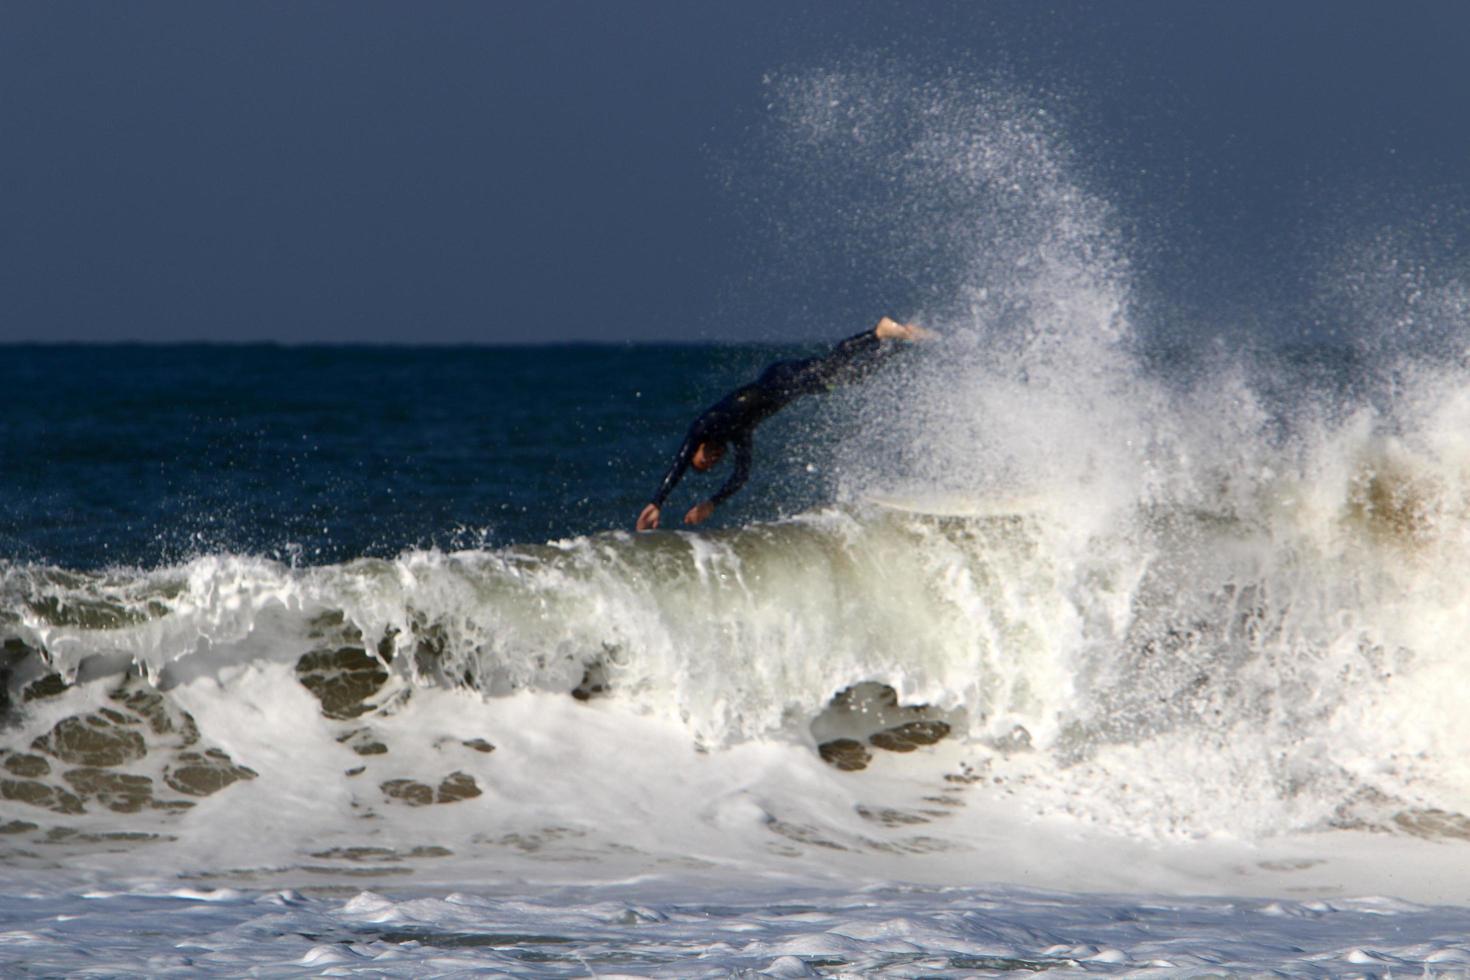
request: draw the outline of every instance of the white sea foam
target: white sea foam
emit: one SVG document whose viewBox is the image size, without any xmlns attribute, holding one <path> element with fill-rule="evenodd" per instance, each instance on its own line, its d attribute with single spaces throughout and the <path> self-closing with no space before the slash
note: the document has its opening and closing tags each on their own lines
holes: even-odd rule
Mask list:
<svg viewBox="0 0 1470 980">
<path fill-rule="evenodd" d="M 350 878 L 358 865 L 423 881 L 565 857 L 615 877 L 646 865 L 714 864 L 744 873 L 779 866 L 945 882 L 988 880 L 1109 888 L 1135 880 L 1138 855 L 1165 844 L 1144 879 L 1181 890 L 1382 887 L 1387 863 L 1469 833 L 1464 718 L 1453 693 L 1466 682 L 1457 644 L 1467 611 L 1453 554 L 1460 517 L 1435 511 L 1433 534 L 1407 518 L 1372 513 L 1350 487 L 1289 501 L 1293 478 L 1283 467 L 1254 513 L 1141 508 L 1111 530 L 1080 534 L 1057 513 L 956 520 L 843 508 L 719 534 L 610 535 L 498 552 L 427 553 L 306 570 L 246 558 L 210 557 L 173 570 L 82 576 L 11 567 L 4 584 L 20 615 L 6 632 L 34 652 L 16 668 L 91 680 L 13 711 L 10 745 L 19 752 L 71 719 L 130 709 L 125 693 L 157 685 L 169 711 L 188 713 L 201 738 L 187 745 L 155 730 L 144 755 L 111 768 L 154 779 L 153 799 L 165 799 L 159 773 L 208 746 L 255 773 L 179 812 L 117 807 L 99 794 L 75 815 L 8 801 L 10 816 L 38 825 L 15 842 L 51 840 L 17 864 L 42 867 L 46 854 L 85 854 L 90 866 L 126 875 L 141 860 L 153 871 L 288 882 L 303 872 Z M 878 757 L 861 773 L 835 772 L 815 752 L 834 695 L 862 682 L 891 686 L 898 706 L 920 706 L 955 729 L 934 748 Z M 368 664 L 381 678 L 333 712 L 302 657 L 341 650 L 359 659 L 322 669 L 328 680 Z M 478 797 L 413 808 L 389 788 L 413 782 L 430 795 L 453 776 L 472 781 Z M 65 789 L 87 760 L 52 747 L 43 783 Z M 174 836 L 122 857 L 107 853 L 118 832 Z M 1451 881 L 1395 879 L 1396 892 L 1443 899 Z M 1033 844 L 1004 859 L 987 850 L 998 831 Z M 606 690 L 587 704 L 568 696 L 595 671 Z M 456 872 L 441 872 L 430 847 L 452 850 Z M 872 732 L 898 717 L 870 705 Z M 126 680 L 127 664 L 145 666 L 147 678 Z M 1102 840 L 1113 857 L 1082 856 Z"/>
</svg>

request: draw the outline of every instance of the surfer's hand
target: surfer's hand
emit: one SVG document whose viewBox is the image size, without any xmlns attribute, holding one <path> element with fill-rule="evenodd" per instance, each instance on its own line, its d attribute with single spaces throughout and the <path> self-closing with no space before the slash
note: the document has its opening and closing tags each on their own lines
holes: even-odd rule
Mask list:
<svg viewBox="0 0 1470 980">
<path fill-rule="evenodd" d="M 880 320 L 875 328 L 875 335 L 881 339 L 897 339 L 911 342 L 936 338 L 940 335 L 937 332 L 914 324 L 901 324 L 886 316 Z"/>
<path fill-rule="evenodd" d="M 636 530 L 640 532 L 659 528 L 660 509 L 657 505 L 650 503 L 641 512 L 636 523 Z"/>
<path fill-rule="evenodd" d="M 697 525 L 708 519 L 713 513 L 716 506 L 713 501 L 705 501 L 696 505 L 688 511 L 684 519 L 685 523 L 691 525 Z"/>
</svg>

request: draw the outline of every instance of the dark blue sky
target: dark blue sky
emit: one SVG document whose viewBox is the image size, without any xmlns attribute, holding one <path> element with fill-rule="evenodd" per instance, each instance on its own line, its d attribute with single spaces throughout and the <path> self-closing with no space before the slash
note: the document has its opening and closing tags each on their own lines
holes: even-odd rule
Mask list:
<svg viewBox="0 0 1470 980">
<path fill-rule="evenodd" d="M 1426 226 L 1452 252 L 1465 243 L 1470 181 L 1470 5 L 1454 3 L 1248 2 L 690 3 L 686 2 L 300 3 L 61 3 L 0 1 L 0 340 L 223 340 L 461 342 L 822 337 L 849 329 L 852 319 L 915 304 L 896 284 L 922 278 L 923 269 L 883 270 L 883 255 L 865 257 L 846 273 L 760 278 L 785 201 L 761 191 L 765 75 L 837 66 L 906 65 L 917 73 L 1000 73 L 1063 101 L 1096 190 L 1116 205 L 1158 289 L 1180 306 L 1212 309 L 1280 302 L 1300 285 L 1323 238 L 1376 224 Z"/>
</svg>

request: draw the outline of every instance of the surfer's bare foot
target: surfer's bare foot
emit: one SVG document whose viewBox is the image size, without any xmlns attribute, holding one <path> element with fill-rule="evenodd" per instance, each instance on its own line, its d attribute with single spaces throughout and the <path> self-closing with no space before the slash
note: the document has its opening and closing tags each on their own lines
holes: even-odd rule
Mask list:
<svg viewBox="0 0 1470 980">
<path fill-rule="evenodd" d="M 885 315 L 878 323 L 875 329 L 876 336 L 882 339 L 897 339 L 911 342 L 936 338 L 939 334 L 933 331 L 915 324 L 901 324 Z"/>
</svg>

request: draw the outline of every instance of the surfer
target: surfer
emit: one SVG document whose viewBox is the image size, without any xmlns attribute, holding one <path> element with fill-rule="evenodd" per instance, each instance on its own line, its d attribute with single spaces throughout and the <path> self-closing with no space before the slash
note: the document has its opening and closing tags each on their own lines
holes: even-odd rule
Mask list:
<svg viewBox="0 0 1470 980">
<path fill-rule="evenodd" d="M 895 348 L 892 341 L 914 341 L 936 336 L 933 331 L 911 324 L 901 324 L 886 316 L 873 328 L 840 342 L 829 353 L 814 358 L 777 362 L 767 367 L 755 382 L 742 386 L 703 412 L 693 423 L 651 501 L 640 514 L 635 525 L 639 532 L 659 527 L 661 506 L 690 466 L 703 473 L 717 465 L 733 445 L 735 456 L 734 472 L 713 496 L 691 508 L 683 520 L 694 526 L 706 520 L 719 505 L 740 489 L 748 479 L 752 458 L 752 433 L 755 427 L 798 397 L 825 392 L 839 385 L 862 379 Z"/>
</svg>

